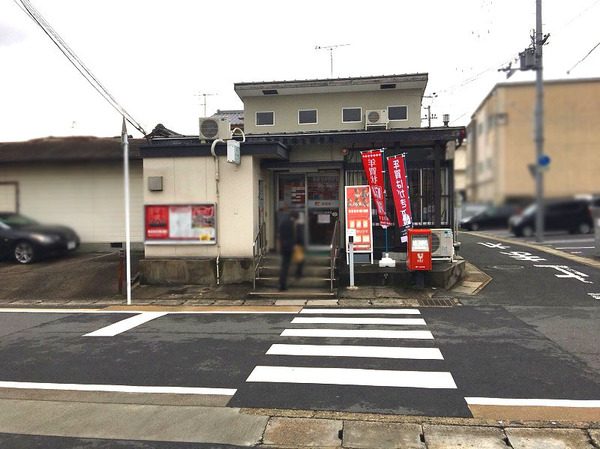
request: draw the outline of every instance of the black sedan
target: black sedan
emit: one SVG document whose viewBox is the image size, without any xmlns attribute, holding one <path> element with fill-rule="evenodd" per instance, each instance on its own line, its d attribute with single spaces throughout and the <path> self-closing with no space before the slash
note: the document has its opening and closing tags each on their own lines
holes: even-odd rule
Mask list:
<svg viewBox="0 0 600 449">
<path fill-rule="evenodd" d="M 515 207 L 511 206 L 501 206 L 499 207 L 492 207 L 471 217 L 463 219 L 460 223 L 460 227 L 466 230 L 472 231 L 476 231 L 484 229 L 507 229 L 510 217 L 514 215 L 519 210 Z"/>
<path fill-rule="evenodd" d="M 19 214 L 13 213 L 0 212 L 0 252 L 6 256 L 11 257 L 18 263 L 27 264 L 34 262 L 45 256 L 65 254 L 79 247 L 80 240 L 77 234 L 70 228 L 64 226 L 48 225 L 43 225 L 29 218 Z"/>
</svg>

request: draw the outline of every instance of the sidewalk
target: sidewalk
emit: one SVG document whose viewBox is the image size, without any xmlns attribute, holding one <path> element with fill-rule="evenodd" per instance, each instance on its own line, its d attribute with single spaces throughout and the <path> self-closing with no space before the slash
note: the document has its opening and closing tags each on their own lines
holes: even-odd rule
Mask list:
<svg viewBox="0 0 600 449">
<path fill-rule="evenodd" d="M 600 423 L 580 422 L 575 423 L 505 422 L 464 419 L 454 419 L 314 411 L 267 410 L 201 406 L 110 403 L 89 403 L 73 401 L 0 399 L 0 432 L 20 434 L 137 441 L 163 441 L 187 443 L 207 443 L 248 447 L 273 448 L 326 448 L 479 449 L 561 449 L 592 449 L 600 447 Z"/>
</svg>

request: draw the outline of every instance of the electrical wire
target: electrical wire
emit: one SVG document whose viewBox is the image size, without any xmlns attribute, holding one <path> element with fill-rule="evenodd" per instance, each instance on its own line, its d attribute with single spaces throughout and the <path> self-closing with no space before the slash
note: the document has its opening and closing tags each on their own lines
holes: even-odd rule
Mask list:
<svg viewBox="0 0 600 449">
<path fill-rule="evenodd" d="M 599 45 L 600 47 L 600 42 L 598 42 L 587 54 L 570 69 L 565 73 L 570 74 L 570 72 L 588 57 Z"/>
<path fill-rule="evenodd" d="M 67 58 L 80 73 L 105 100 L 115 109 L 133 126 L 145 137 L 147 134 L 143 127 L 124 109 L 110 93 L 106 87 L 96 78 L 89 68 L 87 68 L 83 62 L 44 18 L 33 6 L 28 0 L 13 0 L 44 32 Z"/>
</svg>

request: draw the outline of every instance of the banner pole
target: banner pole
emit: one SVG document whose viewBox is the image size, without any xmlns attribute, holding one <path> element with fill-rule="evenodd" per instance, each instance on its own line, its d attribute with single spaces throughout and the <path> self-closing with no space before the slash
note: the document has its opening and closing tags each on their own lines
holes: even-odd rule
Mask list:
<svg viewBox="0 0 600 449">
<path fill-rule="evenodd" d="M 387 200 L 386 195 L 387 197 L 386 186 L 386 178 L 387 170 L 385 164 L 386 159 L 385 158 L 385 148 L 381 149 L 382 154 L 382 158 L 383 164 L 382 163 L 383 172 L 383 176 L 384 196 L 383 194 L 384 200 L 384 209 L 387 217 Z M 388 226 L 386 226 L 385 229 L 385 248 L 386 258 L 389 253 L 388 244 Z"/>
</svg>

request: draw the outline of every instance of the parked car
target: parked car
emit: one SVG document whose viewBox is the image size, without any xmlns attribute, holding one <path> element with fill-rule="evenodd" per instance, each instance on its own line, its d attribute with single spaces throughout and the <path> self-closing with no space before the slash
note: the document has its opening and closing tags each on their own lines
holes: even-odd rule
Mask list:
<svg viewBox="0 0 600 449">
<path fill-rule="evenodd" d="M 593 224 L 591 210 L 592 202 L 588 199 L 575 199 L 571 200 L 555 201 L 546 203 L 544 209 L 544 230 L 552 231 L 563 230 L 573 233 L 578 232 L 584 234 L 592 232 L 593 228 Z M 522 214 L 512 217 L 509 222 L 509 230 L 517 236 L 522 236 L 529 237 L 534 235 L 537 210 L 537 205 L 534 203 L 525 209 Z"/>
<path fill-rule="evenodd" d="M 32 219 L 22 215 L 14 213 L 0 212 L 0 251 L 3 255 L 14 258 L 17 263 L 28 264 L 47 256 L 65 254 L 78 248 L 80 244 L 80 240 L 77 234 L 70 227 L 54 225 L 43 225 Z"/>
<path fill-rule="evenodd" d="M 482 212 L 469 217 L 464 218 L 460 223 L 460 227 L 466 230 L 472 231 L 476 231 L 484 229 L 506 229 L 508 225 L 510 217 L 516 213 L 518 209 L 513 206 L 501 206 L 499 207 L 490 207 Z"/>
</svg>

